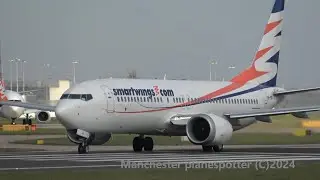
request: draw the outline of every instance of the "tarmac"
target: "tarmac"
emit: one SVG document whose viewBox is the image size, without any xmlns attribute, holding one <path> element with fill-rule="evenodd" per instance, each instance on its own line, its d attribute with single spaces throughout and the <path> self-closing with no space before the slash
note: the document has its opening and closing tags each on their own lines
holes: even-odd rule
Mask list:
<svg viewBox="0 0 320 180">
<path fill-rule="evenodd" d="M 87 154 L 77 154 L 77 146 L 28 145 L 16 144 L 12 144 L 9 142 L 18 140 L 25 139 L 26 135 L 0 135 L 0 149 L 6 150 L 0 153 L 0 171 L 21 170 L 39 170 L 62 169 L 79 169 L 102 168 L 133 168 L 168 167 L 172 166 L 179 167 L 190 167 L 195 164 L 209 165 L 210 164 L 220 164 L 224 166 L 231 165 L 237 163 L 245 163 L 250 166 L 258 168 L 258 166 L 265 167 L 280 165 L 290 168 L 290 165 L 300 162 L 320 162 L 320 144 L 286 145 L 224 145 L 224 152 L 202 152 L 201 146 L 190 145 L 184 146 L 155 146 L 153 152 L 141 152 L 137 153 L 133 151 L 131 146 L 90 146 L 90 152 Z M 38 135 L 42 138 L 57 137 L 65 137 L 60 135 Z M 37 139 L 37 134 L 30 137 L 29 135 L 28 139 Z"/>
</svg>

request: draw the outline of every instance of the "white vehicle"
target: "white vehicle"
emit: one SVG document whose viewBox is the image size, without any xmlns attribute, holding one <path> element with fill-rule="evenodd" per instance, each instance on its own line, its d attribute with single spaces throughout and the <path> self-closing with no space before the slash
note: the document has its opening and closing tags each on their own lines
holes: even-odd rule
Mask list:
<svg viewBox="0 0 320 180">
<path fill-rule="evenodd" d="M 187 136 L 192 144 L 201 145 L 204 151 L 221 151 L 224 144 L 231 138 L 234 131 L 244 128 L 257 121 L 270 122 L 270 116 L 285 114 L 291 114 L 297 117 L 306 117 L 305 112 L 318 111 L 320 107 L 281 108 L 275 109 L 274 107 L 283 101 L 287 95 L 309 91 L 319 90 L 320 88 L 313 88 L 287 91 L 276 86 L 284 5 L 284 0 L 276 0 L 261 43 L 251 66 L 227 82 L 176 80 L 121 79 L 92 80 L 83 82 L 72 87 L 65 92 L 55 107 L 19 102 L 1 102 L 0 104 L 17 106 L 55 112 L 57 118 L 67 130 L 69 139 L 78 145 L 78 153 L 87 153 L 90 145 L 98 145 L 103 144 L 109 140 L 112 134 L 138 134 L 133 140 L 133 151 L 153 151 L 153 140 L 147 135 L 178 136 Z"/>
</svg>

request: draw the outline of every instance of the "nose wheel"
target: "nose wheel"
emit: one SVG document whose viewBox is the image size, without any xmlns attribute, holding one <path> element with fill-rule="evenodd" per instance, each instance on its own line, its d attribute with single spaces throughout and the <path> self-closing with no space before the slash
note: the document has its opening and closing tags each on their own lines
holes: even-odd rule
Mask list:
<svg viewBox="0 0 320 180">
<path fill-rule="evenodd" d="M 89 146 L 84 143 L 80 144 L 78 146 L 78 153 L 81 154 L 85 154 L 89 152 Z"/>
<path fill-rule="evenodd" d="M 16 125 L 16 121 L 15 123 L 16 118 L 11 118 L 11 125 Z"/>
<path fill-rule="evenodd" d="M 153 139 L 150 137 L 145 137 L 145 138 L 142 136 L 138 136 L 133 139 L 133 150 L 136 152 L 140 152 L 144 149 L 146 151 L 151 151 L 153 150 L 154 142 L 153 144 Z"/>
</svg>

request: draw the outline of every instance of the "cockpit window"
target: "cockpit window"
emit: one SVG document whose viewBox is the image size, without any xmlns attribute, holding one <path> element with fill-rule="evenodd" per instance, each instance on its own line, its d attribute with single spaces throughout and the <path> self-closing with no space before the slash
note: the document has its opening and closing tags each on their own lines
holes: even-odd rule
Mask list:
<svg viewBox="0 0 320 180">
<path fill-rule="evenodd" d="M 7 101 L 16 102 L 21 102 L 21 100 L 9 100 Z"/>
<path fill-rule="evenodd" d="M 88 101 L 94 98 L 92 96 L 91 94 L 84 94 L 82 95 L 81 96 L 81 100 Z"/>
<path fill-rule="evenodd" d="M 93 99 L 92 95 L 90 94 L 63 94 L 60 99 L 80 99 L 84 101 L 89 101 L 89 100 Z"/>
<path fill-rule="evenodd" d="M 68 98 L 69 99 L 80 99 L 81 95 L 79 94 L 70 94 Z"/>
<path fill-rule="evenodd" d="M 60 99 L 67 99 L 69 95 L 70 94 L 63 94 Z"/>
</svg>

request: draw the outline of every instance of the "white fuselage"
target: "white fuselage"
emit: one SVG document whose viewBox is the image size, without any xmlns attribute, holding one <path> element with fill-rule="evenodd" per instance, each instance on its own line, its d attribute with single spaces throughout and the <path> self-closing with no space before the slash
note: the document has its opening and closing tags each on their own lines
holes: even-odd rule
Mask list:
<svg viewBox="0 0 320 180">
<path fill-rule="evenodd" d="M 26 109 L 21 107 L 7 106 L 4 105 L 0 107 L 0 117 L 11 119 L 15 119 L 19 118 L 24 112 L 25 110 Z M 5 92 L 4 90 L 4 94 L 8 99 L 8 101 L 13 101 L 26 102 L 25 98 L 21 95 L 18 93 L 14 91 L 6 90 Z"/>
<path fill-rule="evenodd" d="M 171 117 L 177 115 L 183 115 L 203 113 L 212 114 L 223 117 L 225 113 L 238 113 L 273 108 L 281 101 L 272 95 L 274 91 L 282 89 L 278 88 L 264 87 L 255 84 L 248 84 L 243 85 L 230 82 L 197 81 L 161 80 L 118 79 L 117 79 L 99 80 L 87 81 L 76 85 L 65 92 L 58 104 L 56 110 L 56 116 L 67 129 L 81 129 L 90 132 L 96 132 L 145 134 L 185 135 L 185 130 L 172 129 L 170 122 Z M 234 126 L 234 130 L 245 127 L 255 122 L 255 118 L 248 118 L 239 121 L 241 125 Z M 92 99 L 84 99 L 92 95 Z"/>
</svg>

